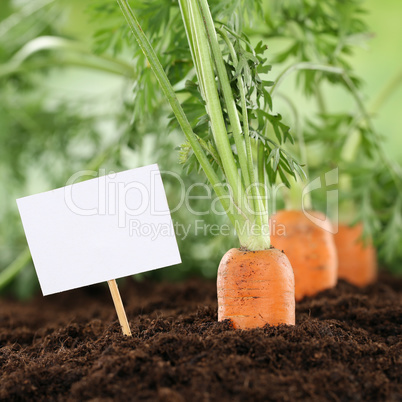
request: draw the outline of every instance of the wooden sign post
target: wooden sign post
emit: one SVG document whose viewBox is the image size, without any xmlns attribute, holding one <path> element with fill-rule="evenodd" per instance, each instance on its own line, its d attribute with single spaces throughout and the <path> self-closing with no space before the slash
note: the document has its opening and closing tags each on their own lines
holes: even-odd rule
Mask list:
<svg viewBox="0 0 402 402">
<path fill-rule="evenodd" d="M 130 336 L 131 332 L 115 279 L 180 263 L 181 261 L 167 200 L 158 166 L 155 164 L 72 184 L 62 188 L 18 199 L 17 203 L 32 257 L 39 280 L 43 295 L 47 295 L 80 287 L 107 281 L 110 289 L 117 314 L 124 335 Z M 89 175 L 86 170 L 82 175 Z"/>
<path fill-rule="evenodd" d="M 109 287 L 115 307 L 117 314 L 122 330 L 123 334 L 127 336 L 132 336 L 131 332 L 124 307 L 122 301 L 117 284 L 116 280 L 109 280 L 108 283 Z"/>
</svg>

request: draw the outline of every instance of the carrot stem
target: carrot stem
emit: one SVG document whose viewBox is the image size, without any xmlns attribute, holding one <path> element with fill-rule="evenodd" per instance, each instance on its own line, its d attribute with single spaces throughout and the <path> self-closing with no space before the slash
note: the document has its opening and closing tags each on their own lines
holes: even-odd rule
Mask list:
<svg viewBox="0 0 402 402">
<path fill-rule="evenodd" d="M 226 183 L 220 181 L 190 125 L 165 72 L 152 46 L 145 35 L 126 0 L 117 0 L 124 15 L 141 49 L 147 58 L 194 153 L 235 228 L 242 246 L 254 251 L 266 249 L 270 246 L 269 236 L 265 234 L 260 223 L 262 218 L 268 223 L 268 216 L 258 196 L 258 184 L 255 180 L 250 138 L 241 138 L 241 125 L 223 58 L 217 39 L 216 33 L 206 0 L 180 0 L 180 6 L 189 44 L 202 94 L 204 98 L 213 136 L 222 165 L 222 170 L 226 179 Z M 222 106 L 217 87 L 216 78 L 218 79 L 223 95 L 238 153 L 241 173 L 240 174 L 233 154 L 223 114 Z M 253 190 L 256 196 L 258 206 L 250 212 L 243 182 L 257 188 Z M 255 218 L 253 212 L 260 209 L 264 212 Z M 224 189 L 225 185 L 229 186 L 229 191 Z"/>
<path fill-rule="evenodd" d="M 36 62 L 29 65 L 29 69 L 35 68 L 48 67 L 53 64 L 55 65 L 66 64 L 95 69 L 127 77 L 134 77 L 134 70 L 131 65 L 121 60 L 103 55 L 95 55 L 89 51 L 86 47 L 74 41 L 62 38 L 43 36 L 30 41 L 26 44 L 11 58 L 9 62 L 0 67 L 0 77 L 16 73 L 27 69 L 25 62 L 33 55 L 41 51 L 48 50 L 71 52 L 68 56 L 59 57 L 50 63 L 48 59 L 44 62 Z"/>
<path fill-rule="evenodd" d="M 386 101 L 402 83 L 402 70 L 397 72 L 397 74 L 392 77 L 391 78 L 374 101 L 371 107 L 370 108 L 371 114 L 376 113 L 382 106 Z"/>
<path fill-rule="evenodd" d="M 257 170 L 259 186 L 259 190 L 262 198 L 266 200 L 264 204 L 264 206 L 267 212 L 267 213 L 269 217 L 268 201 L 267 203 L 268 197 L 266 185 L 265 168 L 265 156 L 263 144 L 259 141 L 257 144 Z"/>
<path fill-rule="evenodd" d="M 239 181 L 235 174 L 237 171 L 233 156 L 228 139 L 223 137 L 225 132 L 218 131 L 218 143 L 219 141 L 218 151 L 224 164 L 225 174 L 231 188 L 231 192 L 225 189 L 225 183 L 219 180 L 217 174 L 210 163 L 191 126 L 168 78 L 152 46 L 148 40 L 127 1 L 128 0 L 117 0 L 122 12 L 136 39 L 140 47 L 147 59 L 180 125 L 194 153 L 220 201 L 225 211 L 233 225 L 236 226 L 236 224 L 245 225 L 248 219 L 241 208 L 236 201 L 240 198 L 242 199 L 242 194 L 239 190 Z M 190 32 L 190 47 L 194 55 L 194 60 L 196 67 L 210 69 L 211 60 L 206 47 L 205 49 L 205 39 L 199 43 L 194 34 L 197 32 Z M 209 79 L 213 79 L 213 83 L 208 82 L 208 87 L 205 79 L 201 78 L 201 84 L 204 88 L 205 94 L 212 92 L 209 96 L 214 96 L 214 76 L 208 76 Z M 200 60 L 197 54 L 197 48 L 196 44 L 202 44 L 202 53 L 210 58 L 206 60 Z M 221 114 L 221 105 L 217 103 L 215 98 L 213 107 L 209 105 L 210 112 L 215 113 L 215 108 L 218 108 Z M 185 9 L 190 12 L 185 19 L 185 25 L 190 23 L 191 6 Z M 241 243 L 246 243 L 247 239 L 246 235 L 239 233 L 238 235 Z M 216 118 L 218 122 L 214 121 L 221 129 L 222 123 L 218 112 Z M 186 5 L 192 6 L 190 2 Z M 203 23 L 201 20 L 201 25 L 203 28 Z M 198 29 L 200 24 L 196 24 Z M 205 64 L 201 66 L 201 61 Z"/>
<path fill-rule="evenodd" d="M 275 81 L 274 85 L 272 87 L 270 93 L 272 97 L 280 86 L 287 76 L 288 76 L 294 72 L 300 70 L 310 70 L 321 71 L 340 75 L 344 74 L 344 70 L 342 68 L 336 67 L 329 65 L 322 65 L 310 62 L 300 62 L 292 65 L 286 68 L 280 73 Z"/>
<path fill-rule="evenodd" d="M 225 102 L 237 151 L 242 175 L 243 177 L 245 187 L 248 188 L 253 181 L 250 170 L 248 157 L 246 154 L 244 142 L 241 133 L 242 131 L 239 117 L 230 84 L 220 47 L 218 42 L 213 20 L 206 0 L 198 0 L 206 31 L 208 40 L 210 45 L 218 76 Z"/>
<path fill-rule="evenodd" d="M 199 81 L 203 82 L 203 86 L 205 93 L 206 106 L 208 114 L 210 118 L 211 127 L 218 152 L 221 158 L 225 176 L 231 188 L 234 201 L 239 208 L 244 212 L 244 207 L 245 203 L 244 196 L 244 188 L 239 177 L 237 169 L 226 128 L 219 96 L 216 84 L 215 77 L 207 35 L 202 17 L 196 0 L 188 0 L 192 33 L 195 43 L 194 49 L 199 68 L 197 70 L 197 74 Z"/>
<path fill-rule="evenodd" d="M 283 70 L 281 74 L 280 73 L 270 92 L 272 97 L 277 89 L 288 75 L 298 70 L 310 70 L 321 71 L 340 75 L 350 92 L 355 101 L 359 110 L 371 131 L 374 135 L 378 146 L 378 154 L 383 163 L 386 165 L 398 190 L 402 193 L 402 178 L 394 165 L 388 157 L 382 146 L 382 142 L 373 126 L 369 113 L 366 109 L 359 93 L 353 82 L 347 74 L 344 69 L 328 65 L 323 65 L 307 62 L 301 62 L 292 65 Z"/>
<path fill-rule="evenodd" d="M 307 148 L 304 138 L 303 133 L 303 128 L 301 122 L 300 116 L 298 112 L 296 107 L 291 99 L 282 93 L 277 93 L 277 96 L 279 96 L 283 99 L 290 109 L 293 116 L 294 124 L 296 128 L 296 136 L 298 140 L 299 149 L 300 153 L 300 158 L 301 162 L 304 166 L 304 171 L 306 175 L 306 181 L 310 180 L 309 179 Z M 290 193 L 290 205 L 287 205 L 287 209 L 300 209 L 303 203 L 304 209 L 312 210 L 312 198 L 310 192 L 306 193 L 303 198 L 301 185 L 302 184 L 291 178 L 290 177 L 291 182 Z"/>
<path fill-rule="evenodd" d="M 315 89 L 317 102 L 319 110 L 321 114 L 326 114 L 327 112 L 327 110 L 325 100 L 321 90 L 321 86 L 318 84 L 317 84 Z"/>
<path fill-rule="evenodd" d="M 377 144 L 378 154 L 382 161 L 387 167 L 391 175 L 398 190 L 402 193 L 402 177 L 396 169 L 394 165 L 388 157 L 382 145 L 382 142 L 375 129 L 368 112 L 366 109 L 359 93 L 353 82 L 348 75 L 344 73 L 342 77 L 345 83 L 348 87 L 356 103 L 368 126 L 375 137 Z"/>
<path fill-rule="evenodd" d="M 254 212 L 256 216 L 255 223 L 261 227 L 266 224 L 268 228 L 268 213 L 262 199 L 260 178 L 263 178 L 260 173 L 259 180 L 255 180 L 254 166 L 249 128 L 248 115 L 243 78 L 239 75 L 237 79 L 237 84 L 239 89 L 241 102 L 243 128 L 246 147 L 247 161 L 247 165 L 249 172 L 251 183 L 251 192 L 254 204 Z M 234 48 L 227 35 L 223 30 L 219 30 L 219 32 L 228 47 L 230 54 L 235 65 L 239 62 Z M 268 233 L 263 236 L 270 242 Z M 264 180 L 262 183 L 264 188 Z M 269 242 L 267 249 L 270 245 Z"/>
<path fill-rule="evenodd" d="M 16 277 L 29 262 L 31 259 L 31 255 L 27 246 L 14 261 L 3 270 L 1 271 L 0 276 L 0 289 L 4 288 L 8 284 Z"/>
</svg>

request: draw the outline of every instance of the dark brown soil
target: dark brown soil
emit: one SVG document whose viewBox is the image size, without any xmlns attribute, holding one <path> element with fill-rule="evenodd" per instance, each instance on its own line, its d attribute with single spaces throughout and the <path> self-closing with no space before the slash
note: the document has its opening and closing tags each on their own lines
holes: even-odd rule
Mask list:
<svg viewBox="0 0 402 402">
<path fill-rule="evenodd" d="M 342 281 L 336 288 L 299 303 L 297 313 L 297 326 L 244 331 L 233 330 L 228 323 L 217 323 L 215 283 L 199 280 L 176 284 L 128 281 L 121 288 L 133 334 L 132 338 L 123 338 L 116 320 L 111 299 L 106 287 L 97 286 L 38 299 L 28 304 L 6 300 L 0 301 L 0 400 L 87 400 L 234 401 L 291 400 L 338 401 L 402 401 L 402 280 L 384 277 L 376 285 L 360 290 Z"/>
</svg>

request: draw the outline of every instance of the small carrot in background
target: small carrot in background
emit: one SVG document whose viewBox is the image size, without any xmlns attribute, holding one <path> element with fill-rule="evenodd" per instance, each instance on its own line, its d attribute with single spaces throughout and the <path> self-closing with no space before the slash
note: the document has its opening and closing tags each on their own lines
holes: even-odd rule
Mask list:
<svg viewBox="0 0 402 402">
<path fill-rule="evenodd" d="M 286 254 L 293 268 L 295 280 L 295 301 L 300 301 L 306 296 L 313 296 L 321 291 L 336 286 L 338 265 L 336 248 L 333 235 L 333 230 L 330 220 L 322 213 L 312 209 L 311 193 L 304 194 L 301 185 L 291 178 L 290 191 L 283 194 L 287 209 L 280 210 L 270 218 L 270 232 L 272 245 Z M 304 166 L 307 182 L 308 176 L 307 149 L 305 143 L 299 114 L 291 99 L 281 94 L 280 96 L 288 105 L 293 115 L 296 129 L 300 158 Z M 318 225 L 307 217 L 306 213 L 322 222 Z"/>
<path fill-rule="evenodd" d="M 381 263 L 393 270 L 399 271 L 401 257 L 402 225 L 402 170 L 395 157 L 396 144 L 391 134 L 387 147 L 384 140 L 390 133 L 391 127 L 384 126 L 380 135 L 372 120 L 379 117 L 379 111 L 395 94 L 402 83 L 402 70 L 400 66 L 389 78 L 370 106 L 366 105 L 365 99 L 367 94 L 361 93 L 362 81 L 353 69 L 353 63 L 348 64 L 344 63 L 345 57 L 349 58 L 358 42 L 344 46 L 343 37 L 359 37 L 360 45 L 372 37 L 369 28 L 363 20 L 361 24 L 350 24 L 344 19 L 338 20 L 340 24 L 334 32 L 334 53 L 327 47 L 312 43 L 308 38 L 318 31 L 314 21 L 311 28 L 304 23 L 305 19 L 298 13 L 298 20 L 294 19 L 291 23 L 284 19 L 275 26 L 280 27 L 281 35 L 287 34 L 291 44 L 288 49 L 279 54 L 278 58 L 284 63 L 296 62 L 280 74 L 275 83 L 276 96 L 282 98 L 294 116 L 294 125 L 299 131 L 298 139 L 299 151 L 307 155 L 307 150 L 303 145 L 305 139 L 308 147 L 309 174 L 316 177 L 338 167 L 340 179 L 337 188 L 339 196 L 338 209 L 341 222 L 348 223 L 359 221 L 363 224 L 365 238 L 374 240 L 372 245 L 362 246 L 353 235 L 347 242 L 341 242 L 339 234 L 337 242 L 342 244 L 339 253 L 341 276 L 343 276 L 343 255 L 349 254 L 350 240 L 355 246 L 352 256 L 345 258 L 357 261 L 364 254 L 363 260 L 370 256 L 371 262 L 366 264 L 370 274 L 366 274 L 368 278 L 375 277 L 376 255 L 373 245 L 377 248 Z M 296 81 L 306 101 L 312 99 L 316 101 L 316 114 L 297 96 L 297 90 L 289 97 L 279 91 L 280 83 L 291 75 L 296 75 Z M 337 106 L 329 86 L 335 86 L 341 87 L 347 96 Z M 315 201 L 323 206 L 326 202 L 327 192 L 316 192 Z M 291 7 L 287 2 L 275 2 L 275 8 L 290 11 Z M 305 34 L 303 39 L 293 36 L 295 24 Z M 361 13 L 360 4 L 352 11 L 353 6 L 348 3 L 348 10 L 356 16 Z M 341 2 L 334 2 L 333 12 L 346 6 Z M 305 166 L 308 159 L 300 154 L 300 159 Z M 271 23 L 264 33 L 271 34 Z M 322 22 L 333 19 L 322 18 Z M 326 214 L 333 215 L 326 208 Z M 298 280 L 295 274 L 296 288 Z M 309 11 L 314 10 L 311 4 Z M 384 114 L 381 119 L 387 120 Z M 353 105 L 348 101 L 353 99 Z"/>
<path fill-rule="evenodd" d="M 322 213 L 314 211 L 309 213 L 323 222 L 322 227 L 318 226 L 307 217 L 303 211 L 299 210 L 282 210 L 271 217 L 271 234 L 272 244 L 277 248 L 284 251 L 290 262 L 294 270 L 295 282 L 295 298 L 298 302 L 306 296 L 312 296 L 328 288 L 334 287 L 337 282 L 337 254 L 331 224 Z"/>
<path fill-rule="evenodd" d="M 354 226 L 343 224 L 339 225 L 338 232 L 334 237 L 338 255 L 338 277 L 347 281 L 354 285 L 362 287 L 374 282 L 377 278 L 378 270 L 377 258 L 376 251 L 371 242 L 364 243 L 362 239 L 363 229 L 363 225 L 360 223 Z"/>
</svg>

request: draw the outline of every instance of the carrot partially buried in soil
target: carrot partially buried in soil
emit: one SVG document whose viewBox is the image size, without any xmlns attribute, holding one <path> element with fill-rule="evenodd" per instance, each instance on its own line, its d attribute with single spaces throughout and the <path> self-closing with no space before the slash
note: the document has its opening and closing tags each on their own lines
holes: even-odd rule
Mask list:
<svg viewBox="0 0 402 402">
<path fill-rule="evenodd" d="M 365 244 L 361 238 L 363 231 L 363 225 L 360 223 L 354 226 L 350 226 L 343 224 L 339 225 L 338 232 L 334 237 L 338 255 L 338 277 L 344 279 L 352 284 L 362 287 L 374 282 L 377 277 L 377 273 L 378 269 L 375 249 L 369 241 Z"/>
<path fill-rule="evenodd" d="M 297 302 L 306 296 L 312 296 L 325 289 L 330 288 L 335 286 L 337 282 L 337 255 L 333 235 L 331 232 L 331 223 L 325 219 L 325 215 L 319 212 L 308 212 L 322 222 L 319 227 L 314 223 L 305 215 L 303 211 L 295 210 L 283 210 L 272 216 L 271 221 L 271 237 L 272 245 L 280 250 L 283 250 L 288 258 L 293 268 L 295 279 L 295 297 Z"/>
<path fill-rule="evenodd" d="M 286 255 L 277 249 L 272 248 L 264 251 L 243 251 L 239 249 L 231 249 L 224 256 L 219 266 L 217 282 L 218 302 L 218 321 L 230 319 L 235 328 L 248 328 L 263 327 L 267 322 L 271 325 L 286 324 L 295 325 L 294 277 L 292 268 Z"/>
<path fill-rule="evenodd" d="M 197 78 L 189 84 L 199 94 L 190 94 L 198 104 L 200 96 L 205 106 L 208 124 L 198 125 L 196 134 L 152 46 L 145 35 L 127 0 L 117 0 L 125 17 L 160 84 L 169 102 L 187 141 L 181 148 L 180 161 L 189 167 L 199 165 L 204 172 L 235 229 L 242 250 L 231 249 L 224 257 L 219 268 L 219 320 L 230 318 L 236 328 L 252 328 L 266 325 L 295 324 L 294 276 L 287 257 L 279 251 L 272 249 L 268 232 L 269 214 L 264 198 L 268 176 L 275 181 L 277 176 L 285 177 L 285 171 L 295 178 L 303 176 L 301 167 L 281 145 L 288 140 L 292 141 L 289 129 L 278 117 L 267 112 L 267 106 L 272 107 L 272 98 L 268 90 L 262 88 L 258 72 L 272 69 L 266 62 L 266 58 L 253 56 L 268 47 L 258 44 L 256 53 L 241 31 L 234 35 L 222 25 L 217 33 L 207 0 L 179 0 L 179 5 Z M 254 114 L 258 112 L 276 131 L 283 133 L 278 143 L 250 133 L 264 129 L 259 123 L 257 128 L 253 116 L 248 116 L 250 104 Z M 227 64 L 237 66 L 246 52 L 252 57 L 247 67 L 238 71 Z M 273 155 L 273 143 L 275 147 L 275 157 L 268 163 L 269 155 Z M 265 81 L 264 86 L 271 86 L 270 81 Z"/>
</svg>

